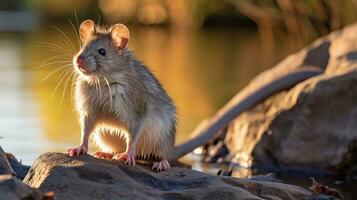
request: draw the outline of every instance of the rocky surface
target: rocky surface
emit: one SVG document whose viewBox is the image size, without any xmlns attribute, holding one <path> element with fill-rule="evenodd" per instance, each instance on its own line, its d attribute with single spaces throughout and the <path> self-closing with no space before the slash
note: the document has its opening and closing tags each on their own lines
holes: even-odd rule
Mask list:
<svg viewBox="0 0 357 200">
<path fill-rule="evenodd" d="M 9 162 L 6 154 L 0 145 L 0 175 L 3 174 L 16 175 L 16 173 L 12 167 L 11 166 Z"/>
<path fill-rule="evenodd" d="M 13 155 L 4 152 L 0 145 L 0 200 L 28 200 L 48 200 L 53 199 L 50 193 L 43 193 L 36 189 L 32 188 L 25 184 L 20 180 L 24 178 L 28 171 L 27 166 L 23 166 Z"/>
<path fill-rule="evenodd" d="M 297 186 L 274 182 L 245 179 L 241 179 L 219 176 L 213 176 L 189 169 L 174 167 L 167 171 L 157 173 L 144 166 L 128 166 L 114 162 L 99 160 L 88 155 L 72 158 L 60 153 L 46 153 L 37 159 L 23 181 L 32 187 L 38 188 L 42 191 L 54 191 L 55 198 L 59 200 L 64 199 L 68 200 L 89 199 L 199 199 L 282 199 L 286 200 L 293 199 L 315 199 L 310 192 Z"/>
<path fill-rule="evenodd" d="M 23 166 L 21 162 L 16 159 L 16 157 L 9 153 L 7 153 L 3 150 L 1 146 L 0 147 L 0 175 L 13 175 L 22 180 L 26 175 L 31 167 L 24 165 Z"/>
<path fill-rule="evenodd" d="M 43 200 L 45 199 L 43 194 L 35 189 L 32 188 L 21 182 L 21 180 L 17 179 L 17 178 L 10 175 L 0 175 L 0 200 L 26 200 L 24 199 L 33 200 Z"/>
<path fill-rule="evenodd" d="M 22 180 L 26 175 L 28 172 L 30 168 L 30 166 L 24 165 L 13 155 L 9 153 L 6 153 L 6 156 L 11 166 L 14 170 L 16 174 L 16 177 Z"/>
<path fill-rule="evenodd" d="M 301 166 L 330 171 L 348 172 L 357 162 L 357 33 L 357 24 L 333 33 L 317 41 L 310 46 L 288 57 L 273 68 L 258 75 L 245 89 L 229 102 L 233 103 L 251 93 L 254 89 L 276 77 L 298 68 L 308 66 L 314 66 L 324 70 L 324 74 L 314 77 L 303 82 L 286 91 L 274 95 L 239 116 L 229 125 L 226 135 L 225 142 L 236 161 L 243 163 L 251 163 L 252 159 L 259 164 L 270 164 L 278 166 Z"/>
</svg>

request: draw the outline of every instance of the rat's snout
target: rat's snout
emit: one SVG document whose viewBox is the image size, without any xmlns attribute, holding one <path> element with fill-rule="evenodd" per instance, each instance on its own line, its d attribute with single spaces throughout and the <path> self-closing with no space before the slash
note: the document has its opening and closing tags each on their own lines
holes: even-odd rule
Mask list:
<svg viewBox="0 0 357 200">
<path fill-rule="evenodd" d="M 88 65 L 88 63 L 86 61 L 84 56 L 83 55 L 79 55 L 76 59 L 75 61 L 76 63 L 77 68 L 82 72 L 82 73 L 87 74 L 90 72 Z"/>
<path fill-rule="evenodd" d="M 85 62 L 83 56 L 78 56 L 76 62 L 76 63 L 78 67 L 78 68 L 83 69 L 85 69 Z"/>
<path fill-rule="evenodd" d="M 74 57 L 73 63 L 77 70 L 83 73 L 81 74 L 88 75 L 92 74 L 95 70 L 95 62 L 93 58 L 89 57 L 87 56 L 89 55 L 80 54 L 76 57 Z"/>
</svg>

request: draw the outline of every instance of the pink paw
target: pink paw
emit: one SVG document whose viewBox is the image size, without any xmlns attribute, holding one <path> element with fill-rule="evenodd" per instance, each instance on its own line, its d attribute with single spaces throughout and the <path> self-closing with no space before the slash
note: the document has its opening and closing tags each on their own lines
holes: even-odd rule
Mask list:
<svg viewBox="0 0 357 200">
<path fill-rule="evenodd" d="M 170 165 L 168 161 L 166 160 L 162 160 L 159 162 L 154 162 L 152 168 L 154 171 L 156 168 L 156 171 L 161 171 L 170 169 Z"/>
<path fill-rule="evenodd" d="M 114 155 L 115 154 L 103 152 L 96 152 L 92 155 L 95 157 L 99 159 L 111 159 Z"/>
<path fill-rule="evenodd" d="M 69 148 L 67 151 L 67 153 L 70 157 L 82 155 L 80 154 L 86 154 L 87 152 L 87 148 L 83 146 L 79 146 L 74 148 Z"/>
<path fill-rule="evenodd" d="M 123 161 L 125 161 L 125 164 L 129 165 L 133 165 L 134 166 L 136 164 L 135 159 L 135 154 L 127 152 L 123 152 L 125 153 L 120 153 L 116 154 L 111 158 L 113 159 Z"/>
</svg>

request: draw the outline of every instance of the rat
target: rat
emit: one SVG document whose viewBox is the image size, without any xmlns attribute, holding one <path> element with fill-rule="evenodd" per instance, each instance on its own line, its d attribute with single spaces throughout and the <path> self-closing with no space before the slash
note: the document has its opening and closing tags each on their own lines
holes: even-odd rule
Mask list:
<svg viewBox="0 0 357 200">
<path fill-rule="evenodd" d="M 82 154 L 87 152 L 89 136 L 93 133 L 94 142 L 104 151 L 94 153 L 94 157 L 126 161 L 124 162 L 129 165 L 135 165 L 137 156 L 144 157 L 153 157 L 160 160 L 153 163 L 153 169 L 165 170 L 171 167 L 166 159 L 175 142 L 176 126 L 176 109 L 172 100 L 149 69 L 135 58 L 133 54 L 127 47 L 129 39 L 129 30 L 124 24 L 117 24 L 108 29 L 103 29 L 95 25 L 94 21 L 86 20 L 80 24 L 79 33 L 83 46 L 74 58 L 75 69 L 79 76 L 75 83 L 75 90 L 76 108 L 78 113 L 82 131 L 81 143 L 79 147 L 68 149 L 69 156 Z"/>
<path fill-rule="evenodd" d="M 136 157 L 145 158 L 156 158 L 151 168 L 158 171 L 170 169 L 170 165 L 168 161 L 175 160 L 207 142 L 239 114 L 278 91 L 291 87 L 295 84 L 313 76 L 320 74 L 322 70 L 305 68 L 278 78 L 235 104 L 230 108 L 220 112 L 207 123 L 199 127 L 196 131 L 198 136 L 175 148 L 176 122 L 176 109 L 173 101 L 164 89 L 159 81 L 144 64 L 137 60 L 132 52 L 127 47 L 130 34 L 128 28 L 122 24 L 116 24 L 109 28 L 102 28 L 98 26 L 91 20 L 84 20 L 79 27 L 79 35 L 83 45 L 73 59 L 74 68 L 78 75 L 75 84 L 75 103 L 81 127 L 81 142 L 79 146 L 67 150 L 69 156 L 77 156 L 87 153 L 90 135 L 101 150 L 93 154 L 96 158 L 111 159 L 123 161 L 129 165 L 136 165 Z"/>
</svg>

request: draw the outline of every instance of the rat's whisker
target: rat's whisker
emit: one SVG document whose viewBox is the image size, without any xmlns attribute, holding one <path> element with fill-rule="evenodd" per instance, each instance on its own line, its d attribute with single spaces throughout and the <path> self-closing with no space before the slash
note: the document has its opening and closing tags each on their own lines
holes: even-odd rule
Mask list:
<svg viewBox="0 0 357 200">
<path fill-rule="evenodd" d="M 64 64 L 68 65 L 66 64 L 71 65 L 72 63 L 72 62 L 64 60 L 56 60 L 58 61 L 54 61 L 39 65 L 41 66 L 36 69 L 39 69 L 49 66 L 56 64 Z"/>
<path fill-rule="evenodd" d="M 71 24 L 71 26 L 74 32 L 74 36 L 75 35 L 78 42 L 78 50 L 81 46 L 81 39 L 79 37 L 79 32 L 78 34 L 77 30 L 74 25 L 70 19 L 68 19 L 70 24 Z"/>
<path fill-rule="evenodd" d="M 57 76 L 56 81 L 59 81 L 63 76 L 65 74 L 69 71 L 72 71 L 68 69 L 64 69 L 61 73 L 60 71 L 60 74 Z"/>
<path fill-rule="evenodd" d="M 35 46 L 34 44 L 34 47 L 45 48 L 49 48 L 53 51 L 57 51 L 56 50 L 62 53 L 62 54 L 70 56 L 72 52 L 71 52 L 64 46 L 59 44 L 47 42 L 41 41 L 42 42 L 38 42 Z"/>
<path fill-rule="evenodd" d="M 72 54 L 68 54 L 70 53 L 64 51 L 63 49 L 58 47 L 58 46 L 53 45 L 55 44 L 48 45 L 50 44 L 39 44 L 35 45 L 32 45 L 32 47 L 37 48 L 45 48 L 49 50 L 49 51 L 56 52 L 56 54 L 65 56 L 69 58 L 70 57 L 72 57 Z"/>
<path fill-rule="evenodd" d="M 99 95 L 99 102 L 102 102 L 102 96 L 100 88 L 100 83 L 98 77 L 95 77 L 96 87 L 97 91 L 98 89 Z"/>
<path fill-rule="evenodd" d="M 61 99 L 60 105 L 62 106 L 65 94 L 67 90 L 67 85 L 68 87 L 69 81 L 70 81 L 72 76 L 74 76 L 74 72 L 72 70 L 68 71 L 70 72 L 70 74 L 67 79 L 64 86 Z"/>
<path fill-rule="evenodd" d="M 74 93 L 76 85 L 77 74 L 75 72 L 74 74 L 71 81 L 72 81 L 71 86 L 72 86 L 71 89 L 71 99 L 74 103 L 75 102 Z"/>
<path fill-rule="evenodd" d="M 69 59 L 70 58 L 63 54 L 60 55 L 52 56 L 44 60 L 44 62 L 46 62 L 50 61 L 54 59 L 61 58 L 65 59 Z"/>
<path fill-rule="evenodd" d="M 64 70 L 64 74 L 63 72 L 62 75 L 53 92 L 52 93 L 51 98 L 51 102 L 53 102 L 53 98 L 54 98 L 56 93 L 60 86 L 63 81 L 68 73 L 72 71 L 70 70 L 66 69 L 68 70 Z"/>
<path fill-rule="evenodd" d="M 53 28 L 57 30 L 61 35 L 64 41 L 67 45 L 71 46 L 73 51 L 76 51 L 76 49 L 73 43 L 69 38 L 61 29 L 56 26 L 52 25 L 51 28 Z"/>
<path fill-rule="evenodd" d="M 63 55 L 56 55 L 58 56 L 53 56 L 46 59 L 42 62 L 40 66 L 34 68 L 36 71 L 36 69 L 40 69 L 49 65 L 54 63 L 49 62 L 57 59 L 61 59 L 61 61 L 66 61 L 71 62 L 65 58 L 67 58 L 67 56 Z"/>
<path fill-rule="evenodd" d="M 64 79 L 70 70 L 66 69 L 68 70 L 63 70 L 63 72 L 58 76 L 62 78 L 59 80 L 61 81 L 57 82 L 57 84 L 54 90 L 51 95 L 51 99 L 50 102 L 51 102 L 50 104 L 51 106 L 55 104 L 55 100 L 54 99 L 55 95 L 61 84 Z M 61 105 L 58 107 L 61 108 Z"/>
<path fill-rule="evenodd" d="M 51 72 L 47 75 L 46 76 L 45 78 L 41 80 L 38 84 L 39 85 L 43 83 L 45 81 L 50 77 L 59 71 L 61 71 L 61 70 L 66 68 L 72 65 L 64 65 L 62 66 L 61 66 Z"/>
<path fill-rule="evenodd" d="M 98 26 L 100 26 L 101 20 L 102 18 L 100 14 L 99 13 Z"/>
<path fill-rule="evenodd" d="M 97 90 L 99 91 L 99 102 L 102 102 L 102 96 L 100 88 L 100 81 L 99 83 L 97 76 L 96 78 L 96 84 L 98 88 Z"/>
<path fill-rule="evenodd" d="M 110 105 L 112 106 L 112 93 L 109 82 L 108 81 L 105 76 L 104 78 L 103 76 L 103 78 L 105 81 L 108 87 L 110 96 L 110 102 L 111 104 Z"/>
<path fill-rule="evenodd" d="M 95 89 L 98 90 L 99 90 L 98 86 L 97 77 L 94 77 L 93 82 L 94 80 Z"/>
<path fill-rule="evenodd" d="M 98 90 L 97 79 L 97 77 L 94 77 L 92 80 L 92 81 L 94 84 L 95 90 Z"/>
<path fill-rule="evenodd" d="M 77 12 L 75 9 L 74 11 L 76 22 L 78 28 L 79 26 L 79 22 Z"/>
<path fill-rule="evenodd" d="M 97 76 L 96 78 L 98 82 L 99 90 L 100 97 L 100 101 L 102 101 L 102 94 L 101 87 L 100 80 Z"/>
<path fill-rule="evenodd" d="M 75 53 L 72 52 L 67 48 L 61 45 L 53 43 L 45 42 L 41 41 L 43 42 L 39 42 L 39 44 L 46 45 L 48 46 L 46 47 L 48 47 L 59 48 L 57 49 L 64 51 L 62 52 L 67 54 L 65 55 L 71 56 Z"/>
</svg>

